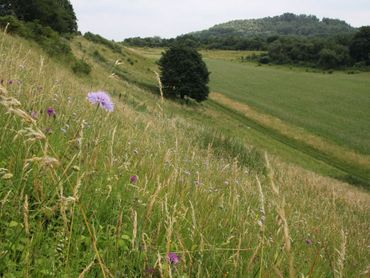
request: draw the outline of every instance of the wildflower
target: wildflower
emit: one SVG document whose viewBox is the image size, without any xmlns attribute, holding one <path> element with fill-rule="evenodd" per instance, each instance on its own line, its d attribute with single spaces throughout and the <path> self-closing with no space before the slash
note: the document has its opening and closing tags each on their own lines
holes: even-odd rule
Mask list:
<svg viewBox="0 0 370 278">
<path fill-rule="evenodd" d="M 171 264 L 175 265 L 179 263 L 180 262 L 180 258 L 178 257 L 176 253 L 170 252 L 169 254 L 168 252 L 167 259 L 170 264 Z"/>
<path fill-rule="evenodd" d="M 131 184 L 136 184 L 138 180 L 138 176 L 134 175 L 130 177 L 130 180 Z"/>
<path fill-rule="evenodd" d="M 88 101 L 92 104 L 96 104 L 106 110 L 110 112 L 113 112 L 114 110 L 114 105 L 109 95 L 105 92 L 100 91 L 98 92 L 93 92 L 89 93 L 87 97 Z"/>
<path fill-rule="evenodd" d="M 55 116 L 55 110 L 52 108 L 50 106 L 47 110 L 47 113 L 49 117 L 54 116 Z"/>
<path fill-rule="evenodd" d="M 313 243 L 311 239 L 306 239 L 305 242 L 307 245 L 312 245 L 312 243 Z"/>
<path fill-rule="evenodd" d="M 53 132 L 51 128 L 47 128 L 43 131 L 47 134 L 52 134 L 52 132 Z"/>
<path fill-rule="evenodd" d="M 33 111 L 32 110 L 31 114 L 30 114 L 33 119 L 37 119 L 38 117 L 38 116 L 37 112 Z"/>
<path fill-rule="evenodd" d="M 14 81 L 12 80 L 8 80 L 7 84 L 8 82 L 8 85 L 12 85 Z"/>
</svg>

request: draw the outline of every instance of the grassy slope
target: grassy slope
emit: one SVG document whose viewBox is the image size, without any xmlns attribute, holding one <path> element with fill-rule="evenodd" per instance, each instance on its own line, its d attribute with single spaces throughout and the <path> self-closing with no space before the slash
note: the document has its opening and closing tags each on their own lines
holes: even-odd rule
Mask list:
<svg viewBox="0 0 370 278">
<path fill-rule="evenodd" d="M 328 114 L 325 105 L 322 111 L 312 104 L 313 99 L 317 102 L 324 102 L 330 108 L 345 111 L 351 121 L 350 125 L 342 127 L 343 133 L 352 137 L 347 140 L 355 137 L 349 131 L 355 128 L 357 133 L 364 131 L 360 140 L 367 145 L 366 136 L 367 130 L 366 121 L 363 117 L 356 122 L 358 111 L 366 114 L 367 92 L 366 87 L 362 86 L 358 94 L 362 96 L 362 101 L 360 109 L 346 99 L 336 97 L 344 92 L 336 93 L 336 77 L 319 73 L 309 73 L 301 69 L 292 70 L 285 67 L 257 67 L 252 64 L 242 64 L 238 62 L 239 58 L 253 54 L 247 51 L 203 51 L 202 53 L 210 67 L 211 75 L 211 88 L 215 91 L 220 90 L 221 94 L 211 94 L 212 101 L 207 102 L 206 107 L 213 116 L 200 118 L 190 112 L 187 116 L 204 123 L 208 121 L 209 125 L 231 136 L 237 137 L 246 142 L 283 158 L 288 161 L 325 175 L 365 186 L 370 185 L 370 155 L 363 154 L 342 142 L 334 141 L 334 134 L 329 138 L 323 134 L 316 132 L 321 128 L 327 128 L 334 132 L 334 123 L 330 122 L 334 118 L 337 124 L 341 124 L 342 114 L 331 114 L 321 121 L 314 117 L 301 117 L 301 110 L 306 110 L 310 107 L 321 112 L 321 118 Z M 159 56 L 162 50 L 145 48 L 135 50 L 154 62 Z M 338 73 L 340 77 L 349 77 L 353 84 L 356 78 L 367 83 L 367 75 L 362 73 L 361 78 Z M 291 119 L 307 120 L 313 125 L 316 131 L 312 130 L 306 125 L 298 125 Z M 321 85 L 326 85 L 336 106 L 326 102 L 327 97 Z M 315 84 L 322 89 L 317 92 L 310 92 L 311 87 L 307 88 L 303 84 Z M 276 109 L 290 116 L 285 119 L 269 111 Z M 295 109 L 285 110 L 280 107 L 280 103 L 284 103 L 283 107 L 293 105 Z M 256 101 L 270 110 L 266 111 L 255 105 Z M 286 96 L 292 93 L 301 96 L 292 99 Z M 289 87 L 300 87 L 300 93 Z M 253 93 L 248 93 L 251 88 L 253 88 Z M 281 91 L 280 84 L 285 89 Z M 351 113 L 351 108 L 357 112 Z M 317 119 L 314 124 L 312 118 Z M 268 96 L 273 95 L 272 100 Z"/>
<path fill-rule="evenodd" d="M 29 276 L 34 277 L 77 276 L 83 272 L 87 276 L 149 276 L 148 268 L 165 276 L 236 277 L 256 276 L 269 277 L 272 271 L 281 276 L 304 274 L 319 277 L 331 275 L 357 276 L 366 270 L 368 261 L 369 195 L 352 187 L 270 159 L 271 166 L 264 164 L 265 172 L 252 164 L 264 163 L 263 157 L 256 154 L 254 160 L 241 164 L 229 156 L 236 146 L 231 143 L 227 152 L 221 145 L 199 144 L 209 140 L 209 123 L 223 114 L 205 107 L 203 112 L 159 99 L 142 88 L 151 81 L 149 73 L 143 78 L 144 85 L 139 83 L 143 70 L 150 68 L 151 61 L 125 49 L 125 58 L 80 39 L 74 42 L 75 53 L 92 62 L 91 50 L 100 49 L 107 62 L 94 64 L 91 78 L 78 78 L 62 65 L 47 60 L 39 60 L 43 53 L 27 42 L 0 34 L 0 50 L 4 55 L 0 62 L 0 79 L 18 81 L 1 88 L 0 125 L 0 209 L 0 276 L 8 277 Z M 113 95 L 117 110 L 110 114 L 91 106 L 86 100 L 87 91 L 105 89 Z M 177 252 L 181 259 L 179 265 L 171 266 L 166 259 L 168 251 Z M 119 59 L 124 63 L 118 66 L 122 78 L 112 77 L 114 62 Z M 44 111 L 49 107 L 55 108 L 56 117 L 48 117 Z M 32 111 L 37 111 L 37 120 L 32 122 L 27 115 Z M 138 175 L 139 181 L 133 185 L 129 182 L 131 175 Z M 15 98 L 21 101 L 22 106 L 15 106 Z M 132 67 L 127 60 L 138 60 Z M 253 151 L 237 149 L 251 155 Z M 202 125 L 200 120 L 206 118 L 210 119 Z"/>
</svg>

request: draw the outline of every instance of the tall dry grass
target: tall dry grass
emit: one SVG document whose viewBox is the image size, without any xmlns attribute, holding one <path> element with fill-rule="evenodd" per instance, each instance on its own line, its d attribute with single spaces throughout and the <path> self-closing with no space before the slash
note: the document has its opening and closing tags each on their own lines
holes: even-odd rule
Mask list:
<svg viewBox="0 0 370 278">
<path fill-rule="evenodd" d="M 172 103 L 157 104 L 160 99 L 147 95 L 148 102 L 143 97 L 146 92 L 132 84 L 107 77 L 112 74 L 99 65 L 94 66 L 91 78 L 77 78 L 63 66 L 47 59 L 42 52 L 28 42 L 2 34 L 1 39 L 0 79 L 4 80 L 1 87 L 0 128 L 0 276 L 9 277 L 78 277 L 272 277 L 324 277 L 328 276 L 357 277 L 366 271 L 369 261 L 368 255 L 370 214 L 369 195 L 350 186 L 283 164 L 271 158 L 265 161 L 266 171 L 253 171 L 228 155 L 216 154 L 211 144 L 205 148 L 196 143 L 204 127 L 195 125 L 180 116 L 168 117 L 165 109 Z M 89 104 L 86 100 L 86 93 L 99 89 L 110 91 L 116 105 L 114 113 L 108 113 Z M 128 94 L 144 101 L 149 109 L 141 113 L 118 96 Z M 170 263 L 167 256 L 170 252 L 178 255 L 179 263 Z M 51 107 L 56 113 L 50 117 L 46 111 Z M 134 181 L 130 178 L 135 175 L 139 178 Z"/>
</svg>

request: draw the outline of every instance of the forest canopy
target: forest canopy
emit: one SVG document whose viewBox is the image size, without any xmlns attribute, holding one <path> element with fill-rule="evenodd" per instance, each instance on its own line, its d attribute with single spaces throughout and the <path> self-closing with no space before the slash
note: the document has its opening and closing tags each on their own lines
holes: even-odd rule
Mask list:
<svg viewBox="0 0 370 278">
<path fill-rule="evenodd" d="M 72 33 L 77 32 L 77 19 L 72 5 L 69 0 L 0 0 L 0 16 L 12 15 L 23 21 L 30 22 L 36 22 L 41 25 L 50 27 L 59 33 Z"/>
</svg>

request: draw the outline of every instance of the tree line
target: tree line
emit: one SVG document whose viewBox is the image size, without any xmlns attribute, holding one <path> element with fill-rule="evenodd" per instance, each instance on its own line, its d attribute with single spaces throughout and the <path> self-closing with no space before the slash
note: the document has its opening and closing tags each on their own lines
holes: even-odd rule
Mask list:
<svg viewBox="0 0 370 278">
<path fill-rule="evenodd" d="M 22 21 L 27 22 L 34 22 L 43 26 L 47 26 L 51 28 L 55 31 L 61 34 L 77 32 L 77 19 L 72 5 L 69 0 L 0 0 L 0 16 L 13 16 Z"/>
<path fill-rule="evenodd" d="M 123 43 L 130 46 L 143 47 L 152 47 L 168 48 L 177 45 L 202 49 L 239 50 L 247 50 L 262 51 L 262 54 L 251 58 L 262 63 L 293 64 L 323 68 L 340 68 L 356 66 L 361 67 L 365 67 L 370 66 L 370 26 L 365 26 L 360 28 L 355 33 L 346 33 L 334 35 L 326 37 L 319 36 L 313 37 L 291 36 L 280 36 L 276 35 L 267 37 L 259 36 L 255 36 L 248 38 L 234 36 L 217 38 L 213 37 L 207 38 L 200 38 L 190 34 L 170 39 L 164 39 L 159 37 L 141 38 L 139 37 L 126 39 Z"/>
</svg>

